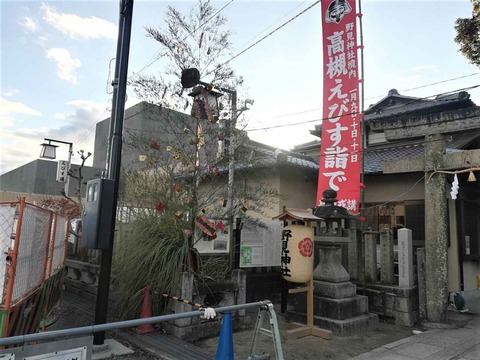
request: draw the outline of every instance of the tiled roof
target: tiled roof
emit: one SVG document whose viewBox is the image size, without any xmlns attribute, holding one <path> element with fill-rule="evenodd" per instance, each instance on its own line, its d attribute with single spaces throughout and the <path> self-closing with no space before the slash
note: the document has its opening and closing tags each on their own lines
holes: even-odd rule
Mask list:
<svg viewBox="0 0 480 360">
<path fill-rule="evenodd" d="M 420 157 L 424 155 L 424 144 L 421 140 L 407 144 L 403 143 L 397 146 L 391 145 L 370 147 L 365 150 L 364 157 L 364 168 L 365 174 L 383 173 L 383 166 L 385 161 Z M 480 131 L 468 134 L 456 134 L 448 138 L 447 143 L 447 152 L 452 152 L 463 148 L 477 138 L 480 137 Z"/>
</svg>

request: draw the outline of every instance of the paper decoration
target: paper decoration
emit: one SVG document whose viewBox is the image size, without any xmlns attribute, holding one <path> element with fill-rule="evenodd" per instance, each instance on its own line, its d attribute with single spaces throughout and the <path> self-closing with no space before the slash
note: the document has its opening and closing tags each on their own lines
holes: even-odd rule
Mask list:
<svg viewBox="0 0 480 360">
<path fill-rule="evenodd" d="M 156 211 L 160 212 L 164 212 L 166 208 L 166 205 L 165 204 L 161 202 L 157 202 L 155 207 Z"/>
<path fill-rule="evenodd" d="M 181 152 L 177 150 L 177 151 L 174 152 L 173 157 L 177 160 L 179 160 L 180 159 L 182 154 L 181 153 Z"/>
<path fill-rule="evenodd" d="M 154 140 L 151 140 L 150 144 L 150 148 L 157 150 L 159 149 L 159 146 L 157 141 L 153 139 Z"/>
<path fill-rule="evenodd" d="M 459 186 L 457 174 L 454 175 L 454 180 L 452 184 L 452 188 L 450 194 L 453 200 L 456 200 L 458 192 Z"/>
<path fill-rule="evenodd" d="M 197 216 L 195 219 L 195 225 L 205 234 L 209 236 L 213 236 L 216 232 L 215 225 L 204 216 Z"/>
<path fill-rule="evenodd" d="M 288 225 L 282 232 L 281 272 L 284 279 L 290 282 L 301 283 L 309 281 L 313 274 L 313 262 L 314 258 L 313 254 L 314 250 L 313 235 L 313 228 L 302 225 Z"/>
</svg>

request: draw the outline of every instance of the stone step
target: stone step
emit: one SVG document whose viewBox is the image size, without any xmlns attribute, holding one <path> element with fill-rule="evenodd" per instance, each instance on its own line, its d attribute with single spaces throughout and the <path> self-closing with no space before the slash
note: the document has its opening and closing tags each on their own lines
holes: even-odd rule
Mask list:
<svg viewBox="0 0 480 360">
<path fill-rule="evenodd" d="M 318 316 L 314 316 L 314 325 L 324 329 L 331 330 L 336 335 L 341 337 L 354 335 L 359 333 L 359 332 L 373 329 L 378 326 L 378 316 L 375 314 L 365 314 L 363 315 L 343 320 L 339 320 Z M 285 318 L 289 321 L 293 321 L 302 323 L 306 323 L 306 315 L 304 314 L 292 312 L 287 310 Z"/>
</svg>

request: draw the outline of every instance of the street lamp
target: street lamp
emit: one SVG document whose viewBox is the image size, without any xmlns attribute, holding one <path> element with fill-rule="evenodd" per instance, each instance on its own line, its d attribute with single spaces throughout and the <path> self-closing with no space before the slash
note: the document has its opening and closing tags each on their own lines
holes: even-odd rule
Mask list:
<svg viewBox="0 0 480 360">
<path fill-rule="evenodd" d="M 57 140 L 52 139 L 44 138 L 45 141 L 49 142 L 41 144 L 42 148 L 40 155 L 40 158 L 51 159 L 56 159 L 56 149 L 59 145 L 53 145 L 52 142 L 57 143 L 65 144 L 69 145 L 68 159 L 67 161 L 61 160 L 58 162 L 57 169 L 57 182 L 65 182 L 65 187 L 64 191 L 66 196 L 68 196 L 68 192 L 70 181 L 70 175 L 71 159 L 73 151 L 73 143 Z"/>
</svg>

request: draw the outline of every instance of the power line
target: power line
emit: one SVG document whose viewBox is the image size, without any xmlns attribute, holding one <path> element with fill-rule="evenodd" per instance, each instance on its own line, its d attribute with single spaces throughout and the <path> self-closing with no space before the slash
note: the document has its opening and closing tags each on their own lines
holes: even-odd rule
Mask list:
<svg viewBox="0 0 480 360">
<path fill-rule="evenodd" d="M 235 55 L 224 63 L 218 66 L 218 68 L 220 68 L 224 66 L 236 58 L 255 46 L 288 24 L 309 10 L 321 2 L 318 0 L 317 1 L 296 15 L 275 29 L 248 47 L 239 53 Z"/>
<path fill-rule="evenodd" d="M 461 79 L 473 76 L 480 74 L 479 72 L 448 79 L 447 79 L 432 83 L 425 84 L 417 87 L 401 90 L 400 91 L 401 93 L 414 90 L 444 83 Z M 275 118 L 286 117 L 315 111 L 324 110 L 321 108 L 314 108 L 316 109 L 312 109 L 293 113 L 283 114 L 276 116 L 275 117 Z M 374 96 L 366 99 L 364 100 L 368 100 L 378 98 L 385 97 L 385 95 L 377 95 L 379 96 Z"/>
<path fill-rule="evenodd" d="M 245 131 L 256 131 L 265 130 L 284 127 L 291 126 L 296 126 L 316 122 L 338 118 L 338 116 L 333 116 L 331 117 L 326 117 L 315 119 L 304 121 L 293 123 L 275 125 L 267 127 L 258 128 L 250 129 L 245 129 Z M 479 87 L 480 87 L 480 84 L 448 92 L 442 93 L 421 98 L 417 98 L 410 101 L 396 108 L 397 109 L 401 109 L 399 108 L 405 107 L 415 102 L 420 101 L 426 100 L 432 97 L 454 93 L 465 90 L 473 89 Z M 359 115 L 359 113 L 346 113 L 341 116 L 347 116 L 357 114 Z"/>
</svg>

